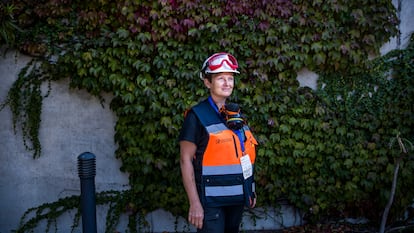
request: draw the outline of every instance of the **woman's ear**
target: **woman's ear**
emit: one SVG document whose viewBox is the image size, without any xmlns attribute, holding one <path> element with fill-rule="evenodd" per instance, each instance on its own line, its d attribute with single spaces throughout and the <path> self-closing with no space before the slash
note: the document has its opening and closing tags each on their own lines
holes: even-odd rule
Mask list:
<svg viewBox="0 0 414 233">
<path fill-rule="evenodd" d="M 203 80 L 206 87 L 209 89 L 211 88 L 211 83 L 208 78 L 204 78 Z"/>
</svg>

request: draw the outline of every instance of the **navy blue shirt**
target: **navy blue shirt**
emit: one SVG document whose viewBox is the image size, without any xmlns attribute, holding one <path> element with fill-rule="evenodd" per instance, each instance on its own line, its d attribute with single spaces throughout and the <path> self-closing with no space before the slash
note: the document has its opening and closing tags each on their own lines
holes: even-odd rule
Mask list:
<svg viewBox="0 0 414 233">
<path fill-rule="evenodd" d="M 209 136 L 205 128 L 192 110 L 189 110 L 185 118 L 183 125 L 179 135 L 179 141 L 188 141 L 193 143 L 197 146 L 196 155 L 196 156 L 200 156 L 203 155 L 208 143 Z"/>
</svg>

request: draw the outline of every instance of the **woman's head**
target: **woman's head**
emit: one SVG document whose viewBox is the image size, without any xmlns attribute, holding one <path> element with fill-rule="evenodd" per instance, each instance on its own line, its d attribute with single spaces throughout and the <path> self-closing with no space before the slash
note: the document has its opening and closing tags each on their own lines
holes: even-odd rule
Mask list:
<svg viewBox="0 0 414 233">
<path fill-rule="evenodd" d="M 210 93 L 210 94 L 215 100 L 224 99 L 228 98 L 232 93 L 234 86 L 234 73 L 230 72 L 223 72 L 219 73 L 209 74 L 210 78 L 205 78 L 204 81 L 205 86 L 209 89 Z"/>
</svg>

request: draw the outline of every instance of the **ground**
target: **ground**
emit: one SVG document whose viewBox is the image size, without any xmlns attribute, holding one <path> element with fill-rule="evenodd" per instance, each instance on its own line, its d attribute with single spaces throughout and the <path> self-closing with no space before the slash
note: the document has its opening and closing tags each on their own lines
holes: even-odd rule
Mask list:
<svg viewBox="0 0 414 233">
<path fill-rule="evenodd" d="M 332 223 L 328 224 L 322 224 L 310 225 L 298 226 L 276 231 L 272 230 L 264 231 L 266 230 L 260 231 L 252 231 L 240 232 L 243 233 L 378 233 L 378 229 L 370 226 L 362 225 L 354 225 L 339 223 Z M 414 225 L 403 226 L 393 227 L 387 228 L 386 233 L 414 233 Z"/>
</svg>

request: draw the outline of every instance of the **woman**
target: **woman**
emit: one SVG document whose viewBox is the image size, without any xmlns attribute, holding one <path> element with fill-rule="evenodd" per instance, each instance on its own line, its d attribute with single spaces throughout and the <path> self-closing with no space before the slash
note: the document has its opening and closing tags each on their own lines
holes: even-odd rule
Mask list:
<svg viewBox="0 0 414 233">
<path fill-rule="evenodd" d="M 193 107 L 187 112 L 179 138 L 180 144 L 180 162 L 183 182 L 190 204 L 188 216 L 188 221 L 197 228 L 197 232 L 210 233 L 238 233 L 245 205 L 251 208 L 255 207 L 256 200 L 253 177 L 257 143 L 250 130 L 241 116 L 237 105 L 226 104 L 227 98 L 231 96 L 234 86 L 234 74 L 239 74 L 237 60 L 229 53 L 215 53 L 204 62 L 200 73 L 200 77 L 210 92 L 210 96 Z"/>
</svg>

